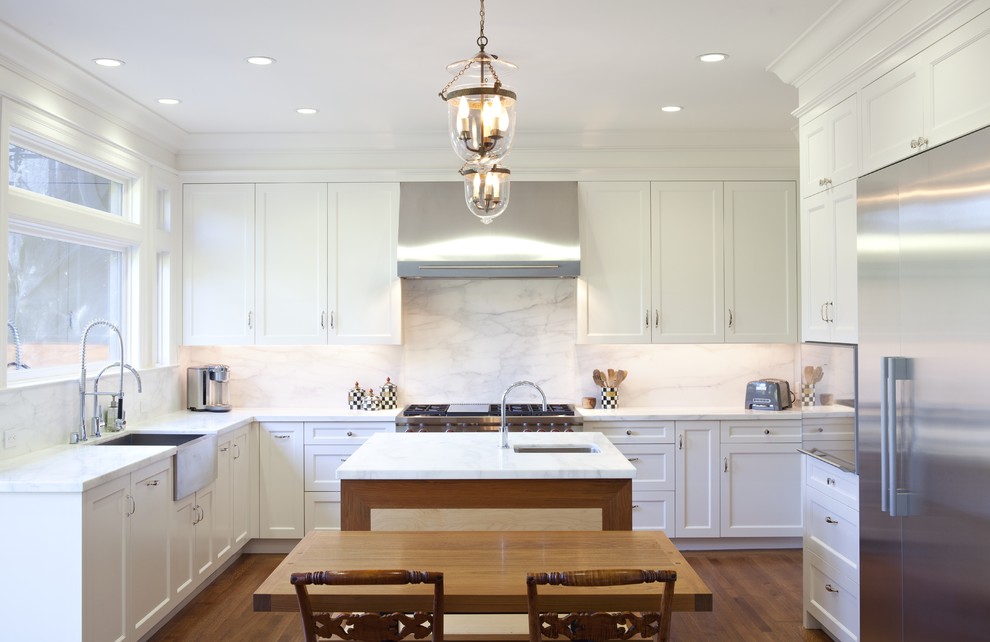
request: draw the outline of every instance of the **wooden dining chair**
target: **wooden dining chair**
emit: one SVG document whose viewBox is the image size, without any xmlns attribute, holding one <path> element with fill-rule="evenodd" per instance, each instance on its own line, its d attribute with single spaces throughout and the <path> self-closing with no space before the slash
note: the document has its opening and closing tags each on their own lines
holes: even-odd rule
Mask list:
<svg viewBox="0 0 990 642">
<path fill-rule="evenodd" d="M 540 642 L 545 639 L 556 639 L 562 637 L 570 640 L 586 642 L 606 642 L 614 640 L 628 640 L 637 635 L 642 638 L 651 638 L 656 642 L 665 642 L 669 640 L 670 622 L 674 587 L 677 577 L 676 571 L 667 570 L 588 570 L 563 572 L 533 573 L 527 574 L 527 589 L 529 636 L 530 642 Z M 591 610 L 567 613 L 546 612 L 540 608 L 537 587 L 543 585 L 578 587 L 592 587 L 625 585 L 655 582 L 664 584 L 656 609 L 645 612 L 604 612 Z"/>
<path fill-rule="evenodd" d="M 329 571 L 293 573 L 290 579 L 296 590 L 306 642 L 337 639 L 365 642 L 396 642 L 410 637 L 419 640 L 428 638 L 434 642 L 443 642 L 443 574 L 439 572 L 396 570 L 359 570 Z M 434 584 L 432 612 L 417 611 L 412 613 L 392 612 L 372 613 L 328 612 L 314 612 L 307 587 L 311 585 L 396 585 L 401 584 Z"/>
</svg>

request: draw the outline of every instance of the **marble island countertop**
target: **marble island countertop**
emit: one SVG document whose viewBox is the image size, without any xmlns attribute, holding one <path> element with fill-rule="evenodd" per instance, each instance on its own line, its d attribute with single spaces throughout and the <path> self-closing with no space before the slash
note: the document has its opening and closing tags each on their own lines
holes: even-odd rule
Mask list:
<svg viewBox="0 0 990 642">
<path fill-rule="evenodd" d="M 636 469 L 605 436 L 596 432 L 568 433 L 510 433 L 508 450 L 499 447 L 500 433 L 375 433 L 337 469 L 337 477 L 342 480 L 403 479 L 455 479 L 634 478 Z M 513 447 L 522 445 L 546 446 L 577 445 L 593 445 L 599 452 L 573 453 L 516 452 Z"/>
</svg>

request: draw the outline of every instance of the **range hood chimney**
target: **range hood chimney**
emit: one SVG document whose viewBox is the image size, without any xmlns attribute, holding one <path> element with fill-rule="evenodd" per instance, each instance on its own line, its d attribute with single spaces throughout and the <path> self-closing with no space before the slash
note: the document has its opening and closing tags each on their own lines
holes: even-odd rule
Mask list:
<svg viewBox="0 0 990 642">
<path fill-rule="evenodd" d="M 488 225 L 481 223 L 466 210 L 463 183 L 445 182 L 401 183 L 398 249 L 398 276 L 405 278 L 504 278 L 575 277 L 580 274 L 580 252 L 577 209 L 577 184 L 573 182 L 513 182 L 511 203 L 507 211 Z"/>
</svg>

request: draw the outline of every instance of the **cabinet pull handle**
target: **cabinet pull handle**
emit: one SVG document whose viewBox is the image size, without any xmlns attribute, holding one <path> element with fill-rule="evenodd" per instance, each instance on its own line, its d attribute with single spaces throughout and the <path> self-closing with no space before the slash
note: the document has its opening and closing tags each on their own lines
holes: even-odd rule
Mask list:
<svg viewBox="0 0 990 642">
<path fill-rule="evenodd" d="M 639 461 L 639 458 L 637 457 L 631 457 L 626 459 L 630 462 L 635 462 Z"/>
<path fill-rule="evenodd" d="M 678 436 L 678 448 L 679 450 L 683 450 L 683 434 L 682 434 Z"/>
<path fill-rule="evenodd" d="M 835 588 L 830 584 L 826 584 L 825 587 L 826 591 L 833 593 L 837 593 L 840 591 L 836 588 Z"/>
<path fill-rule="evenodd" d="M 830 301 L 828 303 L 828 312 L 827 317 L 828 315 L 827 321 L 830 323 L 834 323 L 835 318 L 834 311 L 834 302 Z"/>
<path fill-rule="evenodd" d="M 320 321 L 321 329 L 326 329 L 326 313 L 325 311 L 321 311 L 320 317 Z"/>
<path fill-rule="evenodd" d="M 646 309 L 645 314 L 645 325 L 648 329 L 649 325 L 649 309 Z"/>
<path fill-rule="evenodd" d="M 158 486 L 160 481 L 156 479 L 146 482 L 146 486 Z"/>
<path fill-rule="evenodd" d="M 825 180 L 824 178 L 820 178 L 818 181 L 819 186 L 824 186 L 825 184 Z"/>
<path fill-rule="evenodd" d="M 335 328 L 334 311 L 330 311 L 330 328 L 333 329 Z"/>
<path fill-rule="evenodd" d="M 655 309 L 655 327 L 659 329 L 659 309 Z"/>
<path fill-rule="evenodd" d="M 726 456 L 723 460 L 723 472 L 728 472 L 728 465 L 727 458 Z"/>
<path fill-rule="evenodd" d="M 283 434 L 276 434 L 272 436 L 277 439 L 289 439 L 291 435 Z"/>
<path fill-rule="evenodd" d="M 136 510 L 136 502 L 134 497 L 128 494 L 126 497 L 127 503 L 126 516 L 133 515 Z"/>
<path fill-rule="evenodd" d="M 825 521 L 829 524 L 837 524 L 840 523 L 836 520 L 834 520 L 831 516 L 826 516 Z"/>
<path fill-rule="evenodd" d="M 252 313 L 250 310 L 248 313 L 247 319 L 247 323 L 248 329 L 253 329 L 252 320 Z"/>
<path fill-rule="evenodd" d="M 228 447 L 226 446 L 220 448 L 220 452 L 223 453 L 228 452 Z"/>
<path fill-rule="evenodd" d="M 635 510 L 641 509 L 640 508 L 640 506 L 638 505 L 632 505 L 632 509 Z"/>
<path fill-rule="evenodd" d="M 238 459 L 240 456 L 240 452 L 239 445 L 234 443 L 233 448 L 235 449 L 234 452 L 233 459 Z"/>
<path fill-rule="evenodd" d="M 347 460 L 347 458 L 340 458 L 341 463 L 342 462 L 346 462 Z"/>
<path fill-rule="evenodd" d="M 824 302 L 821 306 L 820 311 L 820 316 L 822 320 L 822 321 L 827 322 L 828 320 L 827 315 L 827 311 L 826 309 L 828 305 L 828 302 Z"/>
<path fill-rule="evenodd" d="M 728 311 L 729 315 L 728 327 L 732 329 L 734 322 L 734 316 L 731 307 Z"/>
<path fill-rule="evenodd" d="M 830 477 L 827 477 L 826 480 L 826 484 L 832 486 L 834 486 L 836 483 L 834 479 Z"/>
</svg>

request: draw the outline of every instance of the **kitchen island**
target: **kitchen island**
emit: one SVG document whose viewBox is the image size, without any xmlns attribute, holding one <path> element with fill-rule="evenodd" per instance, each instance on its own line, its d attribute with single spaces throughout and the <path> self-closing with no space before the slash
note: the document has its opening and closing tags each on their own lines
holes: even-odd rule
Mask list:
<svg viewBox="0 0 990 642">
<path fill-rule="evenodd" d="M 380 433 L 371 436 L 336 472 L 341 482 L 341 530 L 631 530 L 632 482 L 636 468 L 600 433 L 511 433 L 508 448 L 501 448 L 499 433 Z"/>
</svg>

